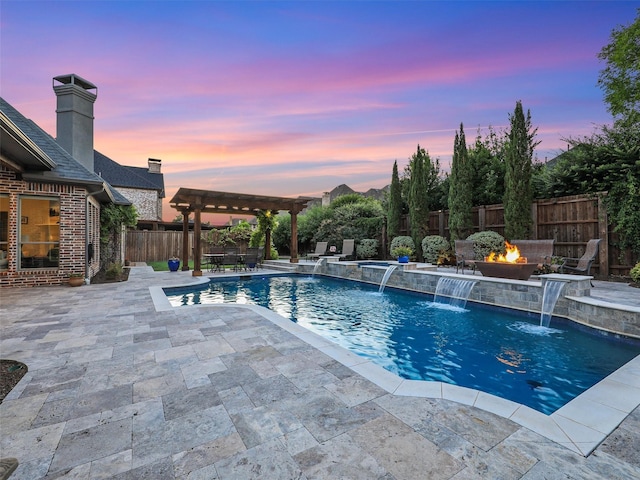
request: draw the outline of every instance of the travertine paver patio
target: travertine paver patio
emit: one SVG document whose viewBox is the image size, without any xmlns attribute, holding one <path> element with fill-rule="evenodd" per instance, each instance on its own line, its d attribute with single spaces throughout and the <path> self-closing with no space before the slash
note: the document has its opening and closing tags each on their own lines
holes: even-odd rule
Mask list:
<svg viewBox="0 0 640 480">
<path fill-rule="evenodd" d="M 0 356 L 25 362 L 30 370 L 0 406 L 1 457 L 17 457 L 21 464 L 11 479 L 65 478 L 166 479 L 445 479 L 640 478 L 640 411 L 637 407 L 591 455 L 585 458 L 509 420 L 483 410 L 450 401 L 392 395 L 247 307 L 233 306 L 188 307 L 157 312 L 149 292 L 149 285 L 167 285 L 195 281 L 188 272 L 156 273 L 146 268 L 133 268 L 129 281 L 117 284 L 2 290 Z"/>
</svg>

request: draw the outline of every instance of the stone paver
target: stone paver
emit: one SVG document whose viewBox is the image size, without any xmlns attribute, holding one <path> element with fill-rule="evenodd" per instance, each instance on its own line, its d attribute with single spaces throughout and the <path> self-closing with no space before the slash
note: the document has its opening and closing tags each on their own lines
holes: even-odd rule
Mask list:
<svg viewBox="0 0 640 480">
<path fill-rule="evenodd" d="M 476 478 L 527 479 L 558 478 L 591 479 L 640 479 L 640 411 L 637 407 L 587 458 L 512 421 L 488 411 L 446 399 L 392 394 L 248 308 L 207 306 L 156 311 L 148 287 L 172 285 L 198 281 L 187 272 L 155 273 L 145 267 L 134 267 L 128 281 L 116 284 L 3 290 L 0 299 L 0 356 L 25 362 L 30 370 L 0 406 L 0 457 L 16 457 L 21 463 L 10 479 L 69 478 L 246 480 L 251 479 L 472 479 Z"/>
</svg>

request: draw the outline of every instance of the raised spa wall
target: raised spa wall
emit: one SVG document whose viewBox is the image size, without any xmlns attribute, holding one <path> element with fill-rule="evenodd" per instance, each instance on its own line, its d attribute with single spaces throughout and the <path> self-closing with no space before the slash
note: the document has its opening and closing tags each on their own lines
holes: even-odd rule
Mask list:
<svg viewBox="0 0 640 480">
<path fill-rule="evenodd" d="M 386 286 L 431 294 L 435 294 L 437 284 L 440 277 L 458 278 L 477 282 L 471 291 L 468 301 L 520 310 L 540 314 L 545 281 L 550 280 L 567 282 L 553 311 L 553 316 L 566 318 L 585 325 L 609 332 L 640 339 L 640 309 L 628 306 L 607 303 L 590 297 L 592 276 L 585 276 L 552 274 L 539 276 L 527 281 L 459 274 L 442 272 L 427 264 L 399 264 L 387 281 Z M 317 266 L 312 264 L 298 264 L 296 272 L 311 274 L 316 267 L 316 274 L 354 280 L 379 285 L 388 267 L 375 265 L 360 265 L 356 262 L 326 261 Z"/>
</svg>

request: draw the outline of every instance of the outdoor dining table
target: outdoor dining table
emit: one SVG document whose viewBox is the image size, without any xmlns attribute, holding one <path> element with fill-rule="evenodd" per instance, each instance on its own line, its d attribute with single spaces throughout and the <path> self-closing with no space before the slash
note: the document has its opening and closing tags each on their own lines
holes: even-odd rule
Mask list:
<svg viewBox="0 0 640 480">
<path fill-rule="evenodd" d="M 224 270 L 223 260 L 226 254 L 223 253 L 204 253 L 203 258 L 207 259 L 207 263 L 209 264 L 209 271 L 214 272 Z M 244 264 L 244 260 L 245 254 L 241 253 L 237 253 L 237 258 Z"/>
</svg>

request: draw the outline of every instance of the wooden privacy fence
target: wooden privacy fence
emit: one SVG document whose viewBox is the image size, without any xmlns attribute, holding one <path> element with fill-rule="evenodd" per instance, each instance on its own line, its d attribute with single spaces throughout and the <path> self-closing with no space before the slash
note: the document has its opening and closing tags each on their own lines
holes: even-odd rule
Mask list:
<svg viewBox="0 0 640 480">
<path fill-rule="evenodd" d="M 592 272 L 602 277 L 613 275 L 627 275 L 633 266 L 633 257 L 630 250 L 622 251 L 617 247 L 618 236 L 613 231 L 613 225 L 609 224 L 606 210 L 601 199 L 582 195 L 539 200 L 534 201 L 531 208 L 532 222 L 532 239 L 555 239 L 554 256 L 580 258 L 588 240 L 592 238 L 601 238 L 598 261 L 594 265 Z M 181 257 L 182 248 L 182 231 L 145 231 L 129 230 L 126 235 L 125 259 L 135 262 L 161 261 L 173 256 Z M 474 231 L 492 230 L 504 235 L 504 213 L 503 204 L 474 207 L 472 211 Z M 449 211 L 435 211 L 430 213 L 428 234 L 449 238 L 448 219 Z M 406 216 L 401 219 L 401 235 L 408 235 L 410 230 L 409 221 Z M 193 250 L 193 232 L 189 231 L 189 253 Z M 205 242 L 202 249 L 207 248 Z"/>
<path fill-rule="evenodd" d="M 584 253 L 584 248 L 588 240 L 594 238 L 601 238 L 599 257 L 594 265 L 592 272 L 602 277 L 613 275 L 627 275 L 633 266 L 633 256 L 630 250 L 621 251 L 617 246 L 618 236 L 613 230 L 614 226 L 609 223 L 607 213 L 601 197 L 581 195 L 535 200 L 531 207 L 532 229 L 531 239 L 554 239 L 554 256 L 578 258 Z M 473 232 L 491 230 L 504 235 L 504 208 L 502 204 L 474 207 L 472 210 Z M 448 225 L 449 211 L 435 211 L 430 213 L 428 234 L 450 238 Z M 401 235 L 408 235 L 410 231 L 409 219 L 404 217 L 401 223 Z"/>
<path fill-rule="evenodd" d="M 176 257 L 182 259 L 182 247 L 183 231 L 165 231 L 127 230 L 126 237 L 125 259 L 134 262 L 140 262 L 163 261 L 171 257 Z M 194 236 L 193 231 L 189 231 L 188 236 L 189 240 L 189 257 L 193 260 Z M 247 246 L 246 242 L 240 242 L 235 245 L 242 251 L 246 250 Z M 202 242 L 202 253 L 207 253 L 209 246 L 206 242 Z"/>
<path fill-rule="evenodd" d="M 182 258 L 182 245 L 183 231 L 167 231 L 127 230 L 126 236 L 125 259 L 134 262 L 141 262 L 162 261 L 172 257 Z M 189 251 L 193 250 L 193 232 L 189 231 Z"/>
</svg>

